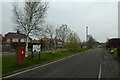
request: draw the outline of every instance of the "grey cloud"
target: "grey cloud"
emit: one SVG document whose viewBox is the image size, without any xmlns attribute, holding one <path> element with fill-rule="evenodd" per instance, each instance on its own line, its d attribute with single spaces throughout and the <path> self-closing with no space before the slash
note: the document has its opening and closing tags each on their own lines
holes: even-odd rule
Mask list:
<svg viewBox="0 0 120 80">
<path fill-rule="evenodd" d="M 117 37 L 118 25 L 118 12 L 117 1 L 116 3 L 114 2 L 50 2 L 47 14 L 47 16 L 46 20 L 49 22 L 53 23 L 55 25 L 68 24 L 73 31 L 77 32 L 80 37 L 82 41 L 85 40 L 85 27 L 88 26 L 89 28 L 89 34 L 93 35 L 94 38 L 99 41 L 106 41 L 106 38 L 113 37 Z M 12 8 L 11 3 L 7 2 L 9 3 L 4 3 L 3 8 L 3 12 L 2 10 L 3 16 L 2 20 L 3 28 L 3 33 L 5 33 L 9 31 L 13 31 L 14 28 L 12 20 Z M 6 29 L 7 27 L 7 31 Z"/>
</svg>

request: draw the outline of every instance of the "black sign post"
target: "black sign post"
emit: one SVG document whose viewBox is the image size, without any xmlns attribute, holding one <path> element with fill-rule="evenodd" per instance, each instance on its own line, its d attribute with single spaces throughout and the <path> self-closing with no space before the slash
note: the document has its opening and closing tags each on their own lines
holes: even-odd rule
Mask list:
<svg viewBox="0 0 120 80">
<path fill-rule="evenodd" d="M 39 53 L 39 61 L 40 59 L 40 51 Z"/>
<path fill-rule="evenodd" d="M 32 62 L 33 60 L 33 50 L 32 52 Z"/>
<path fill-rule="evenodd" d="M 117 48 L 119 60 L 120 58 L 120 46 L 119 48 Z"/>
<path fill-rule="evenodd" d="M 40 59 L 41 48 L 41 44 L 34 44 L 32 50 L 32 59 L 33 57 L 33 53 L 39 53 L 39 61 Z"/>
<path fill-rule="evenodd" d="M 39 61 L 41 59 L 41 55 L 40 55 L 42 51 L 42 44 L 41 42 L 40 47 L 39 57 Z"/>
</svg>

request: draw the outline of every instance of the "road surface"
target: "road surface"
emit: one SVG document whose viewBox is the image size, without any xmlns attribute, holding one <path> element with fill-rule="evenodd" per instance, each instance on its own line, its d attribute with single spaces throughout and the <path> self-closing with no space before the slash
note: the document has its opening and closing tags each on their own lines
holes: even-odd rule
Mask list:
<svg viewBox="0 0 120 80">
<path fill-rule="evenodd" d="M 18 75 L 10 77 L 11 78 L 97 78 L 98 80 L 98 77 L 103 78 L 115 78 L 119 77 L 117 75 L 117 68 L 116 64 L 117 65 L 116 61 L 114 61 L 110 53 L 104 49 L 100 48 L 95 48 L 97 49 L 88 50 L 90 51 L 82 52 L 82 53 L 69 58 L 67 58 L 63 60 L 56 62 L 52 64 L 50 64 L 46 66 L 42 67 L 22 73 Z M 100 66 L 101 64 L 101 68 Z"/>
</svg>

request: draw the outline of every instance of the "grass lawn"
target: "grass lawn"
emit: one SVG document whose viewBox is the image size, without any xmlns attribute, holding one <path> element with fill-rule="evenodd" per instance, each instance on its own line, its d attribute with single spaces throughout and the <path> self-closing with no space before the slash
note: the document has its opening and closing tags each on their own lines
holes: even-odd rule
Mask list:
<svg viewBox="0 0 120 80">
<path fill-rule="evenodd" d="M 17 72 L 25 69 L 26 68 L 36 67 L 34 66 L 38 65 L 36 66 L 40 65 L 53 61 L 61 58 L 75 54 L 86 50 L 88 49 L 81 49 L 83 50 L 79 49 L 72 49 L 74 50 L 60 51 L 61 52 L 49 53 L 51 52 L 47 53 L 41 54 L 41 58 L 39 61 L 39 54 L 34 54 L 33 62 L 30 54 L 29 57 L 25 59 L 25 62 L 24 63 L 19 65 L 17 64 L 16 63 L 16 57 L 14 56 L 3 56 L 2 59 L 2 74 L 3 76 Z"/>
</svg>

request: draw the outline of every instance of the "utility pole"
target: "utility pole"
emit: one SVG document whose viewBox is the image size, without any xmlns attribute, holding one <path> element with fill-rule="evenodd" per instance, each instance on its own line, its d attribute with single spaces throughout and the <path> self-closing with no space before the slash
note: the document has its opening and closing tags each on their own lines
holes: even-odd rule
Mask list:
<svg viewBox="0 0 120 80">
<path fill-rule="evenodd" d="M 88 25 L 86 28 L 86 48 L 87 48 L 88 36 Z"/>
<path fill-rule="evenodd" d="M 88 40 L 88 27 L 86 27 L 86 43 Z"/>
</svg>

